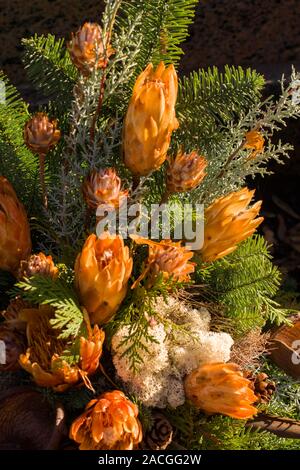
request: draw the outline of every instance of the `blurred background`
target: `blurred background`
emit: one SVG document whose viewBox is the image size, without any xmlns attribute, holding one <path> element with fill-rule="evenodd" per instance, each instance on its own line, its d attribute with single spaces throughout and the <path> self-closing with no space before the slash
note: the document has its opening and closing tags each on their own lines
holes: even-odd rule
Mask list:
<svg viewBox="0 0 300 470">
<path fill-rule="evenodd" d="M 290 73 L 292 64 L 300 71 L 300 0 L 199 0 L 195 22 L 190 29 L 190 38 L 184 45 L 185 54 L 180 65 L 180 74 L 186 74 L 201 67 L 205 68 L 214 65 L 222 68 L 226 64 L 254 68 L 265 75 L 266 81 L 265 96 L 272 94 L 276 95 L 281 91 L 277 83 L 283 73 L 288 77 Z M 275 175 L 264 179 L 258 178 L 254 181 L 249 181 L 249 186 L 256 187 L 258 196 L 264 199 L 263 212 L 266 220 L 261 230 L 273 246 L 273 254 L 284 275 L 284 285 L 288 297 L 297 297 L 300 290 L 300 122 L 290 121 L 288 128 L 274 138 L 293 143 L 295 149 L 285 166 L 272 165 Z M 84 21 L 99 21 L 103 5 L 102 0 L 28 0 L 0 0 L 0 36 L 1 66 L 26 99 L 34 105 L 39 104 L 40 98 L 28 83 L 21 62 L 22 48 L 19 43 L 23 37 L 49 32 L 69 39 L 71 31 L 75 31 Z"/>
</svg>

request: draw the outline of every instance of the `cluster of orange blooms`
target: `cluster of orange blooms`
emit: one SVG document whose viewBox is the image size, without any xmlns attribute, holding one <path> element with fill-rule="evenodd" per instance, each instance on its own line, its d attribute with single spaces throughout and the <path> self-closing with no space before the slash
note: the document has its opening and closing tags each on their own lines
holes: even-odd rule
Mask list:
<svg viewBox="0 0 300 470">
<path fill-rule="evenodd" d="M 71 366 L 61 358 L 65 346 L 57 338 L 51 324 L 55 311 L 50 306 L 22 309 L 20 319 L 26 323 L 28 349 L 19 359 L 21 366 L 31 374 L 38 385 L 52 387 L 59 392 L 81 382 L 92 388 L 89 378 L 98 369 L 105 336 L 101 326 L 112 319 L 126 296 L 133 265 L 132 255 L 121 236 L 105 232 L 99 239 L 92 233 L 87 239 L 75 263 L 75 285 L 82 307 L 87 314 L 88 338 L 80 337 L 80 357 L 77 365 Z M 150 63 L 136 81 L 125 119 L 123 143 L 125 165 L 136 176 L 146 176 L 158 169 L 166 161 L 172 133 L 179 125 L 175 112 L 178 85 L 176 72 L 173 66 L 166 67 L 161 62 L 156 69 Z M 138 409 L 118 390 L 103 395 L 88 404 L 84 413 L 72 424 L 71 437 L 84 449 L 131 449 L 136 447 L 142 439 L 141 425 L 137 417 Z M 31 255 L 31 239 L 29 225 L 25 211 L 10 183 L 1 175 L 0 180 L 0 269 L 8 271 L 20 278 L 35 275 L 51 276 L 54 283 L 59 273 L 51 257 L 43 254 Z M 202 410 L 211 413 L 222 413 L 237 418 L 249 418 L 255 414 L 255 397 L 247 381 L 233 364 L 207 364 L 188 375 L 185 384 L 187 397 Z M 244 188 L 217 200 L 205 210 L 206 223 L 204 244 L 200 254 L 204 262 L 211 262 L 224 256 L 236 249 L 238 244 L 253 233 L 262 220 L 258 215 L 261 201 L 249 207 L 254 192 Z M 164 279 L 172 277 L 179 281 L 187 281 L 194 271 L 193 254 L 179 243 L 164 239 L 160 242 L 135 238 L 136 243 L 149 245 L 149 254 L 144 271 L 134 283 L 133 288 L 145 277 L 147 289 L 152 287 L 158 274 L 162 274 Z M 86 23 L 72 38 L 68 46 L 73 63 L 86 76 L 95 68 L 104 68 L 114 51 L 109 44 L 110 37 L 103 38 L 99 25 Z M 88 206 L 94 210 L 102 204 L 116 209 L 128 195 L 114 168 L 91 171 L 83 183 L 83 195 Z M 198 186 L 206 175 L 208 161 L 195 151 L 188 153 L 180 150 L 174 159 L 168 158 L 166 185 L 168 193 L 189 191 Z M 56 122 L 43 113 L 37 113 L 26 124 L 24 134 L 26 144 L 34 152 L 44 156 L 58 142 L 60 135 Z M 251 148 L 254 156 L 263 150 L 263 138 L 255 131 L 246 136 L 245 148 Z"/>
</svg>

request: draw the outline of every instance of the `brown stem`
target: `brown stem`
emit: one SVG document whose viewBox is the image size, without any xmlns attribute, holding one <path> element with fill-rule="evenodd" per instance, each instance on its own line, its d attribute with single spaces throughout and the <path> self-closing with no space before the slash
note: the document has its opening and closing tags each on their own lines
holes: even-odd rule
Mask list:
<svg viewBox="0 0 300 470">
<path fill-rule="evenodd" d="M 48 205 L 47 193 L 46 189 L 45 178 L 45 157 L 46 155 L 42 153 L 40 153 L 39 156 L 39 167 L 40 181 L 42 192 L 42 198 L 44 207 L 47 209 Z"/>
<path fill-rule="evenodd" d="M 84 229 L 85 231 L 89 231 L 88 230 L 90 226 L 92 215 L 93 212 L 91 208 L 87 206 L 85 214 Z"/>
<path fill-rule="evenodd" d="M 140 183 L 140 176 L 134 175 L 133 174 L 132 187 L 132 191 L 135 191 L 139 185 Z"/>
<path fill-rule="evenodd" d="M 99 366 L 99 370 L 100 369 L 102 373 L 105 377 L 115 389 L 118 389 L 118 387 L 112 380 L 108 375 L 105 370 L 102 364 L 100 362 Z"/>
<path fill-rule="evenodd" d="M 168 199 L 169 199 L 170 193 L 168 189 L 166 189 L 160 201 L 159 205 L 161 205 L 165 203 L 167 203 Z"/>
<path fill-rule="evenodd" d="M 100 114 L 102 107 L 104 95 L 106 78 L 106 74 L 105 67 L 103 69 L 103 74 L 101 79 L 99 96 L 97 109 L 93 117 L 90 133 L 91 144 L 92 143 L 93 143 L 95 139 L 95 132 L 97 120 Z"/>
</svg>

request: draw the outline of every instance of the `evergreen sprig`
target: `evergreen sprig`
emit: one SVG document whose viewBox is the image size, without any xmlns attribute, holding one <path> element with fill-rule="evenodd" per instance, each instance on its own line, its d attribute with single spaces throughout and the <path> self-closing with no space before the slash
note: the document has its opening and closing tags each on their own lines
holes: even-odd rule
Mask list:
<svg viewBox="0 0 300 470">
<path fill-rule="evenodd" d="M 20 198 L 26 205 L 30 213 L 34 202 L 34 192 L 36 189 L 36 183 L 38 176 L 38 160 L 27 148 L 24 143 L 23 132 L 25 123 L 30 117 L 28 107 L 16 89 L 9 81 L 5 74 L 0 71 L 0 80 L 3 84 L 5 93 L 4 100 L 0 102 L 0 174 L 8 178 Z"/>
<path fill-rule="evenodd" d="M 66 48 L 66 44 L 64 39 L 58 39 L 52 34 L 38 36 L 36 33 L 34 36 L 28 39 L 23 39 L 22 43 L 25 49 L 23 60 L 29 78 L 46 97 L 52 97 L 56 104 L 60 109 L 64 109 L 70 105 L 72 98 L 72 89 L 76 81 L 77 75 L 77 71 L 71 61 L 69 53 Z"/>
<path fill-rule="evenodd" d="M 62 279 L 53 280 L 49 277 L 36 275 L 28 279 L 23 280 L 17 283 L 15 286 L 23 291 L 22 296 L 30 303 L 40 305 L 40 304 L 51 305 L 55 310 L 55 317 L 50 321 L 54 328 L 60 330 L 59 338 L 67 340 L 78 337 L 84 323 L 84 318 L 83 313 L 80 308 L 78 300 L 75 293 L 70 285 L 69 285 Z"/>
<path fill-rule="evenodd" d="M 269 432 L 251 429 L 251 426 L 245 427 L 245 421 L 231 418 L 226 416 L 216 415 L 208 418 L 187 402 L 186 404 L 175 409 L 171 409 L 167 410 L 167 416 L 170 421 L 177 431 L 177 435 L 179 439 L 179 444 L 185 448 L 191 450 L 272 450 L 283 449 L 287 450 L 300 449 L 300 441 L 296 439 L 281 438 Z"/>
<path fill-rule="evenodd" d="M 276 324 L 280 324 L 285 321 L 290 311 L 286 309 L 282 309 L 277 302 L 273 300 L 279 289 L 281 281 L 281 274 L 278 268 L 272 264 L 271 257 L 268 248 L 267 242 L 260 235 L 256 235 L 240 244 L 236 251 L 222 259 L 215 262 L 210 268 L 204 279 L 208 286 L 208 292 L 213 300 L 221 304 L 225 307 L 225 315 L 231 319 L 235 327 L 234 330 L 237 336 L 256 326 L 262 327 L 268 320 Z"/>
<path fill-rule="evenodd" d="M 150 61 L 157 65 L 162 60 L 167 64 L 172 63 L 176 65 L 183 53 L 180 45 L 188 37 L 188 27 L 194 16 L 194 11 L 199 0 L 149 0 L 146 2 L 142 0 L 126 0 L 122 2 L 118 23 L 124 26 L 124 19 L 129 19 L 133 20 L 140 16 L 141 20 L 139 29 L 143 39 L 141 45 L 140 51 L 137 58 L 138 68 L 136 73 L 140 72 Z"/>
<path fill-rule="evenodd" d="M 179 119 L 182 124 L 176 134 L 178 142 L 191 150 L 196 147 L 202 150 L 206 144 L 212 146 L 214 142 L 220 140 L 226 124 L 238 120 L 240 116 L 246 114 L 255 104 L 259 102 L 261 92 L 264 85 L 264 77 L 253 70 L 249 69 L 244 70 L 242 67 L 225 66 L 224 72 L 220 72 L 217 67 L 192 72 L 189 76 L 184 77 L 179 83 L 179 93 L 177 107 Z"/>
</svg>

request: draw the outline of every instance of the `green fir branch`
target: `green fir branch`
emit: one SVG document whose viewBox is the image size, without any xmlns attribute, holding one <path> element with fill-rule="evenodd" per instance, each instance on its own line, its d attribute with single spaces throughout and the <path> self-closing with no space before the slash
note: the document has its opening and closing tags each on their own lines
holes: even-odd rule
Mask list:
<svg viewBox="0 0 300 470">
<path fill-rule="evenodd" d="M 222 131 L 225 125 L 239 119 L 241 115 L 245 114 L 259 102 L 260 94 L 264 84 L 264 77 L 253 70 L 249 69 L 244 70 L 242 67 L 225 66 L 224 72 L 220 72 L 217 67 L 209 68 L 206 70 L 201 69 L 197 72 L 193 72 L 188 76 L 179 81 L 179 92 L 177 105 L 177 109 L 179 120 L 182 124 L 176 134 L 176 138 L 180 144 L 190 147 L 191 150 L 196 147 L 202 150 L 205 142 L 209 142 L 210 146 L 216 140 L 220 139 Z"/>
<path fill-rule="evenodd" d="M 46 97 L 53 97 L 53 100 L 59 105 L 60 109 L 64 109 L 70 105 L 72 98 L 72 90 L 77 78 L 77 71 L 71 61 L 69 53 L 66 48 L 65 39 L 58 39 L 52 34 L 38 36 L 36 33 L 34 36 L 28 39 L 23 39 L 22 43 L 25 49 L 23 61 L 28 74 L 29 78 Z"/>
<path fill-rule="evenodd" d="M 183 52 L 180 45 L 188 36 L 188 27 L 191 23 L 194 16 L 194 11 L 199 0 L 149 0 L 146 2 L 142 0 L 125 0 L 122 4 L 118 21 L 119 26 L 124 26 L 124 21 L 133 20 L 140 16 L 141 22 L 138 29 L 142 37 L 141 47 L 137 59 L 138 66 L 137 73 L 144 69 L 149 62 L 157 64 L 162 60 L 167 64 L 172 63 L 177 65 Z"/>
<path fill-rule="evenodd" d="M 225 315 L 230 318 L 233 323 L 236 336 L 241 334 L 256 326 L 262 327 L 268 321 L 277 324 L 285 322 L 290 311 L 282 308 L 274 299 L 280 287 L 281 279 L 281 274 L 278 268 L 272 264 L 271 258 L 266 241 L 260 235 L 255 235 L 239 245 L 238 249 L 231 254 L 213 264 L 203 280 L 207 285 L 207 291 L 212 300 L 223 305 L 225 309 Z"/>
<path fill-rule="evenodd" d="M 4 85 L 5 98 L 3 102 L 0 102 L 0 174 L 8 178 L 16 191 L 19 197 L 25 204 L 31 214 L 35 203 L 34 199 L 37 191 L 38 160 L 27 148 L 24 143 L 23 133 L 25 123 L 30 117 L 28 110 L 28 106 L 21 97 L 17 90 L 9 81 L 3 72 L 0 72 L 0 80 Z"/>
</svg>

